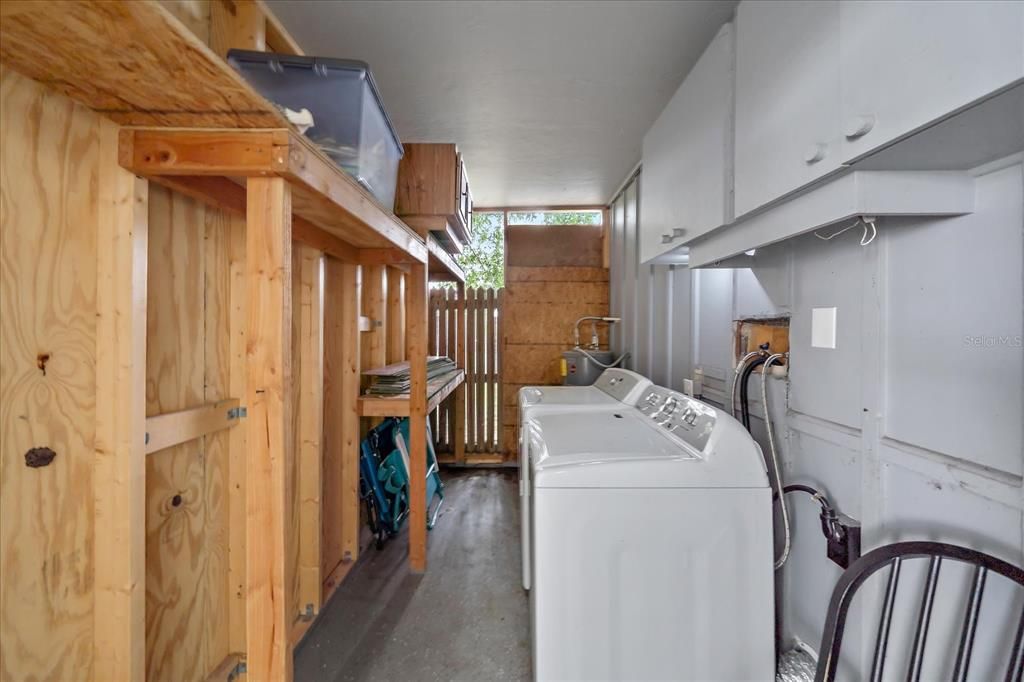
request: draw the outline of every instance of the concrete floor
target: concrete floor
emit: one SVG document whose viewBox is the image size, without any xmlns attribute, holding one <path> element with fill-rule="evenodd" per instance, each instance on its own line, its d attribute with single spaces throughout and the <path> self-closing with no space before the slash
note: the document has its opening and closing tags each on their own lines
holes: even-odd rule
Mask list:
<svg viewBox="0 0 1024 682">
<path fill-rule="evenodd" d="M 483 470 L 464 471 L 444 470 L 445 499 L 439 519 L 429 538 L 428 572 L 420 577 L 407 572 L 407 541 L 404 534 L 388 542 L 383 550 L 368 549 L 336 592 L 294 654 L 296 682 L 335 682 L 355 680 L 529 680 L 531 673 L 527 593 L 521 588 L 517 474 L 511 471 Z"/>
</svg>

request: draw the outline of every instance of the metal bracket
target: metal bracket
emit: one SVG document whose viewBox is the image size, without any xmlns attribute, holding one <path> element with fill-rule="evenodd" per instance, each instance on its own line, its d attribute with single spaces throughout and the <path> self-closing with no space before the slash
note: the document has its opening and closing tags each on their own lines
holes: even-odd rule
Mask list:
<svg viewBox="0 0 1024 682">
<path fill-rule="evenodd" d="M 241 660 L 235 667 L 227 676 L 227 682 L 232 682 L 240 676 L 247 673 L 247 668 L 245 660 Z"/>
<path fill-rule="evenodd" d="M 305 608 L 305 613 L 300 613 L 299 618 L 305 622 L 312 621 L 316 614 L 312 603 L 308 603 Z"/>
<path fill-rule="evenodd" d="M 232 408 L 227 411 L 227 418 L 230 420 L 234 419 L 238 419 L 247 417 L 247 408 L 243 406 Z"/>
</svg>

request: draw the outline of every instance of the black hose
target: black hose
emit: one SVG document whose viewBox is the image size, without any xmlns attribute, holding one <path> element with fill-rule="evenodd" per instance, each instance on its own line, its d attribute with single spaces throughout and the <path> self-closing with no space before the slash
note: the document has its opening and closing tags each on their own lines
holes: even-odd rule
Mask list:
<svg viewBox="0 0 1024 682">
<path fill-rule="evenodd" d="M 750 418 L 748 398 L 748 387 L 749 379 L 755 368 L 765 363 L 767 356 L 762 356 L 756 358 L 745 367 L 741 376 L 740 391 L 741 415 L 741 421 L 745 428 L 750 432 Z"/>
</svg>

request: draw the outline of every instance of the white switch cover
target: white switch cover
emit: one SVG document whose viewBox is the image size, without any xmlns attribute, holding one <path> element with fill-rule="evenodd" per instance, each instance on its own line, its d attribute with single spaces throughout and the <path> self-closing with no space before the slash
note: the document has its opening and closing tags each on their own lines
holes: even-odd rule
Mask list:
<svg viewBox="0 0 1024 682">
<path fill-rule="evenodd" d="M 812 308 L 811 333 L 811 345 L 813 348 L 836 349 L 836 323 L 837 307 L 831 307 L 829 308 Z"/>
</svg>

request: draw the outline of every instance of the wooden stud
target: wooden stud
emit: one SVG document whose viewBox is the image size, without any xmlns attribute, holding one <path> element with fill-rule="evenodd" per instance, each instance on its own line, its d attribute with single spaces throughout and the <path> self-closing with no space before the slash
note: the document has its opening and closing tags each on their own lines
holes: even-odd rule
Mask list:
<svg viewBox="0 0 1024 682">
<path fill-rule="evenodd" d="M 349 264 L 342 264 L 342 299 L 329 305 L 340 305 L 343 317 L 341 321 L 342 353 L 339 402 L 340 408 L 339 420 L 341 456 L 340 489 L 336 493 L 341 499 L 341 545 L 343 562 L 354 562 L 359 556 L 359 460 L 361 436 L 360 432 L 358 402 L 360 387 L 361 338 L 358 330 L 362 284 L 360 267 Z"/>
<path fill-rule="evenodd" d="M 228 434 L 229 462 L 228 470 L 229 506 L 228 545 L 229 609 L 228 616 L 229 630 L 228 638 L 230 651 L 241 652 L 246 650 L 246 551 L 247 541 L 246 493 L 248 425 L 241 428 L 231 429 Z M 232 215 L 227 225 L 228 233 L 229 304 L 228 323 L 229 343 L 229 391 L 231 395 L 246 396 L 248 383 L 247 354 L 247 318 L 248 312 L 246 292 L 246 222 L 245 217 Z"/>
<path fill-rule="evenodd" d="M 121 169 L 117 162 L 117 125 L 103 120 L 100 127 L 97 288 L 96 423 L 94 481 L 94 678 L 113 680 L 142 680 L 145 675 L 145 472 L 145 400 L 148 239 L 148 183 Z"/>
<path fill-rule="evenodd" d="M 393 267 L 387 267 L 388 285 L 388 305 L 387 315 L 389 323 L 387 329 L 387 346 L 386 363 L 391 364 L 403 361 L 405 357 L 405 276 L 403 272 Z"/>
<path fill-rule="evenodd" d="M 464 382 L 455 392 L 455 426 L 453 430 L 454 448 L 454 457 L 456 462 L 461 464 L 465 462 L 466 454 L 466 426 L 465 422 L 466 410 L 466 386 Z M 465 369 L 466 363 L 466 326 L 465 322 L 466 302 L 466 288 L 464 283 L 459 283 L 457 288 L 458 294 L 456 316 L 456 362 L 459 367 Z"/>
<path fill-rule="evenodd" d="M 292 652 L 288 636 L 292 618 L 288 612 L 289 564 L 286 558 L 286 526 L 287 456 L 293 445 L 291 410 L 291 325 L 292 303 L 291 255 L 291 195 L 289 185 L 281 178 L 252 178 L 248 184 L 246 285 L 248 347 L 247 354 L 248 382 L 246 399 L 248 442 L 246 512 L 247 545 L 246 654 L 248 679 L 258 681 L 293 679 Z"/>
<path fill-rule="evenodd" d="M 262 0 L 255 0 L 265 19 L 265 40 L 267 49 L 271 52 L 298 55 L 304 55 L 302 48 Z"/>
<path fill-rule="evenodd" d="M 297 378 L 300 384 L 298 473 L 299 517 L 299 608 L 311 603 L 315 613 L 321 608 L 322 573 L 321 544 L 322 440 L 323 431 L 324 329 L 324 299 L 322 287 L 323 258 L 319 252 L 309 247 L 302 247 L 301 253 L 300 292 L 300 337 L 301 375 Z"/>
<path fill-rule="evenodd" d="M 409 303 L 407 312 L 406 353 L 410 363 L 410 426 L 409 430 L 410 480 L 409 556 L 410 568 L 413 572 L 424 572 L 427 566 L 426 489 L 426 458 L 427 376 L 426 369 L 427 347 L 427 295 L 428 289 L 427 268 L 425 264 L 413 264 L 409 279 Z"/>
<path fill-rule="evenodd" d="M 210 46 L 220 57 L 226 57 L 228 51 L 233 48 L 261 51 L 267 50 L 267 24 L 262 6 L 253 0 L 212 0 L 210 7 L 211 16 L 210 35 Z"/>
</svg>

